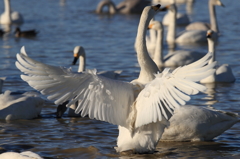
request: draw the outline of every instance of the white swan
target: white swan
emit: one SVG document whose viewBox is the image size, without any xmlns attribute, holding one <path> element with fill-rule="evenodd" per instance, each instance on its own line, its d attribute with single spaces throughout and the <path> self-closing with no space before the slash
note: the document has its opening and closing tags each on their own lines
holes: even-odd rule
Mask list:
<svg viewBox="0 0 240 159">
<path fill-rule="evenodd" d="M 170 119 L 170 126 L 166 127 L 162 136 L 161 141 L 204 141 L 211 140 L 215 137 L 218 136 L 228 129 L 232 127 L 233 125 L 239 121 L 239 117 L 237 113 L 234 113 L 226 112 L 209 108 L 200 107 L 200 106 L 185 105 L 176 109 L 175 110 L 173 115 Z"/>
<path fill-rule="evenodd" d="M 80 60 L 78 70 L 78 72 L 83 72 L 85 71 L 86 61 L 86 56 L 85 49 L 81 46 L 76 46 L 73 51 L 73 53 L 74 59 L 72 64 L 75 65 L 78 59 Z M 116 70 L 118 71 L 102 71 L 97 74 L 106 77 L 113 79 L 117 79 L 121 73 L 122 71 L 120 70 Z M 70 106 L 69 105 L 68 114 L 67 116 L 72 117 L 76 117 L 80 116 L 80 114 L 76 114 L 75 111 L 75 110 L 77 107 L 77 103 L 75 103 Z M 57 117 L 61 117 L 67 109 L 66 104 L 69 102 L 66 102 L 63 104 L 58 105 L 57 112 Z"/>
<path fill-rule="evenodd" d="M 176 43 L 185 44 L 202 43 L 207 43 L 206 36 L 206 31 L 197 30 L 193 30 L 187 31 L 186 30 L 182 32 L 177 36 L 176 35 L 176 21 L 177 9 L 175 4 L 173 3 L 170 5 L 168 5 L 161 10 L 163 10 L 167 9 L 170 10 L 169 14 L 170 14 L 169 18 L 170 22 L 168 26 L 167 38 L 166 39 L 168 43 Z"/>
<path fill-rule="evenodd" d="M 57 105 L 69 100 L 68 106 L 78 101 L 79 103 L 75 113 L 81 112 L 81 116 L 87 115 L 92 119 L 102 120 L 114 124 L 119 125 L 119 133 L 116 150 L 117 152 L 121 152 L 129 150 L 138 153 L 153 153 L 165 127 L 168 123 L 167 119 L 171 116 L 172 111 L 190 99 L 190 94 L 196 94 L 200 91 L 204 91 L 205 87 L 195 82 L 214 72 L 213 68 L 215 64 L 206 65 L 211 57 L 211 53 L 208 53 L 205 57 L 198 61 L 189 65 L 177 69 L 172 72 L 167 68 L 161 73 L 156 74 L 159 70 L 148 54 L 147 52 L 145 36 L 149 22 L 158 11 L 161 5 L 155 6 L 147 6 L 143 11 L 140 20 L 137 33 L 137 56 L 140 67 L 140 72 L 139 77 L 131 82 L 126 82 L 114 80 L 97 75 L 95 70 L 90 70 L 80 73 L 73 73 L 71 70 L 60 67 L 50 66 L 34 60 L 28 57 L 23 47 L 17 57 L 16 67 L 27 75 L 21 75 L 21 78 L 34 88 L 40 91 L 43 95 L 47 95 L 49 100 L 54 100 Z"/>
<path fill-rule="evenodd" d="M 44 159 L 37 154 L 33 152 L 29 151 L 25 151 L 20 153 L 14 152 L 7 152 L 0 154 L 0 158 L 3 159 Z"/>
<path fill-rule="evenodd" d="M 11 93 L 12 92 L 7 90 L 2 94 L 0 94 L 0 119 L 10 120 L 23 119 L 30 119 L 38 117 L 40 115 L 42 108 L 44 104 L 44 100 L 37 95 L 36 93 L 32 92 L 27 92 L 23 94 L 16 94 L 12 95 Z"/>
<path fill-rule="evenodd" d="M 157 39 L 155 42 L 155 51 L 154 55 L 153 60 L 159 68 L 166 67 L 172 67 L 183 66 L 191 63 L 198 60 L 204 56 L 205 54 L 198 52 L 194 51 L 180 50 L 173 51 L 169 53 L 164 57 L 163 56 L 163 37 L 164 27 L 163 27 L 161 22 L 157 21 L 152 21 L 151 23 L 150 21 L 149 29 L 152 30 L 156 30 L 157 32 Z"/>
<path fill-rule="evenodd" d="M 227 64 L 220 65 L 222 66 L 217 67 L 215 73 L 206 78 L 201 80 L 200 82 L 202 83 L 206 83 L 223 82 L 228 82 L 230 83 L 235 82 L 236 79 L 234 75 L 233 74 L 231 67 Z M 207 37 L 208 43 L 209 51 L 213 52 L 213 56 L 209 63 L 216 61 L 216 57 L 215 46 L 216 40 L 215 36 L 218 34 L 211 30 L 210 29 L 207 33 Z"/>
<path fill-rule="evenodd" d="M 220 6 L 224 6 L 222 2 L 219 0 L 209 0 L 209 9 L 210 21 L 210 25 L 209 23 L 199 22 L 195 22 L 190 24 L 186 26 L 186 30 L 201 30 L 208 31 L 210 29 L 216 32 L 219 32 L 218 27 L 217 19 L 216 16 L 215 7 L 216 5 Z"/>
<path fill-rule="evenodd" d="M 22 15 L 18 12 L 14 11 L 11 10 L 10 1 L 11 0 L 4 0 L 5 11 L 1 14 L 0 19 L 0 24 L 19 24 L 23 23 L 23 19 Z"/>
<path fill-rule="evenodd" d="M 124 14 L 132 14 L 134 13 L 141 14 L 144 7 L 150 4 L 150 1 L 148 0 L 124 0 L 116 6 L 115 5 L 111 0 L 102 0 L 98 5 L 96 9 L 96 13 L 103 13 L 103 9 L 106 5 L 108 8 L 108 13 L 111 14 L 121 13 Z"/>
</svg>

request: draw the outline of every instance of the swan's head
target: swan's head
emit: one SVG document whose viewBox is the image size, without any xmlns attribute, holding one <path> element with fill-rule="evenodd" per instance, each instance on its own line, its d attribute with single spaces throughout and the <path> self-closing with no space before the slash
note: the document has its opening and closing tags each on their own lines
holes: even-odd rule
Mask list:
<svg viewBox="0 0 240 159">
<path fill-rule="evenodd" d="M 168 5 L 160 9 L 160 11 L 165 11 L 169 10 L 173 12 L 176 11 L 176 5 L 175 4 L 172 4 Z"/>
<path fill-rule="evenodd" d="M 214 39 L 212 40 L 216 39 L 217 35 L 213 30 L 208 30 L 206 36 L 208 39 Z"/>
<path fill-rule="evenodd" d="M 145 13 L 151 13 L 151 12 L 156 14 L 159 10 L 160 12 L 160 6 L 162 5 L 158 4 L 156 5 L 150 6 L 146 6 L 143 11 L 142 14 L 143 16 L 144 14 Z"/>
<path fill-rule="evenodd" d="M 148 27 L 149 29 L 160 30 L 160 31 L 163 30 L 163 26 L 161 22 L 157 21 L 151 21 Z"/>
<path fill-rule="evenodd" d="M 214 5 L 220 6 L 224 7 L 224 4 L 219 0 L 211 0 L 210 3 L 212 3 Z"/>
<path fill-rule="evenodd" d="M 83 47 L 81 46 L 76 46 L 73 51 L 74 60 L 73 60 L 72 64 L 75 65 L 77 61 L 80 56 L 85 56 L 85 51 Z"/>
</svg>

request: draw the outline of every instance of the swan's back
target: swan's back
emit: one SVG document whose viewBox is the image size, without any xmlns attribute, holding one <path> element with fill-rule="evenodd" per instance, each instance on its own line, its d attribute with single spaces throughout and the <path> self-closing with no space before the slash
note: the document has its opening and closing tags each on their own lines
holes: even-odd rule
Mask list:
<svg viewBox="0 0 240 159">
<path fill-rule="evenodd" d="M 195 22 L 193 23 L 192 23 L 188 25 L 187 25 L 185 29 L 188 30 L 201 30 L 206 31 L 210 29 L 211 29 L 209 24 L 208 23 L 200 22 Z"/>
<path fill-rule="evenodd" d="M 161 140 L 166 141 L 200 141 L 211 140 L 215 137 L 221 134 L 228 129 L 232 127 L 235 123 L 239 121 L 239 118 L 237 114 L 217 110 L 198 106 L 194 106 L 188 105 L 190 106 L 182 106 L 175 110 L 174 114 L 170 120 L 170 127 L 166 128 L 162 136 Z"/>
<path fill-rule="evenodd" d="M 11 95 L 11 92 L 9 91 L 5 91 L 5 93 L 0 95 L 0 119 L 10 120 L 23 119 L 30 119 L 38 117 L 44 104 L 44 100 L 41 98 L 34 95 L 30 95 L 30 93 L 26 94 L 18 95 Z"/>
<path fill-rule="evenodd" d="M 25 151 L 21 153 L 13 152 L 7 152 L 0 154 L 0 158 L 3 159 L 44 159 L 37 154 L 30 151 Z"/>
</svg>

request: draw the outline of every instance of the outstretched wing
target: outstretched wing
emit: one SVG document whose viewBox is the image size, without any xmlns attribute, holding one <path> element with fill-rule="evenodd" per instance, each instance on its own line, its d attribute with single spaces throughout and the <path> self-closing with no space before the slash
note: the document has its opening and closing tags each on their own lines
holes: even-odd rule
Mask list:
<svg viewBox="0 0 240 159">
<path fill-rule="evenodd" d="M 217 63 L 213 63 L 207 66 L 209 60 L 213 53 L 208 53 L 201 59 L 191 64 L 181 67 L 179 67 L 172 72 L 168 69 L 166 69 L 161 73 L 157 74 L 155 79 L 145 86 L 145 87 L 139 94 L 136 100 L 135 109 L 136 107 L 136 116 L 135 127 L 139 127 L 146 124 L 153 122 L 161 121 L 162 117 L 169 118 L 173 112 L 174 109 L 182 105 L 185 105 L 186 101 L 190 101 L 190 95 L 194 95 L 198 93 L 205 90 L 205 86 L 194 82 L 199 81 L 204 78 L 214 73 L 215 70 L 213 69 L 216 64 Z"/>
<path fill-rule="evenodd" d="M 22 48 L 21 53 L 17 54 L 17 58 L 16 67 L 27 75 L 21 75 L 21 78 L 29 84 L 30 86 L 39 91 L 44 95 L 47 95 L 49 100 L 54 100 L 57 105 L 61 104 L 69 99 L 70 101 L 67 106 L 69 106 L 77 101 L 79 103 L 75 113 L 81 112 L 81 116 L 89 115 L 89 117 L 108 122 L 117 125 L 126 126 L 126 120 L 130 111 L 130 107 L 134 101 L 134 95 L 133 84 L 110 79 L 96 74 L 96 70 L 89 70 L 85 72 L 81 73 L 74 73 L 69 69 L 47 65 L 40 62 L 34 60 L 27 56 L 24 48 Z"/>
</svg>

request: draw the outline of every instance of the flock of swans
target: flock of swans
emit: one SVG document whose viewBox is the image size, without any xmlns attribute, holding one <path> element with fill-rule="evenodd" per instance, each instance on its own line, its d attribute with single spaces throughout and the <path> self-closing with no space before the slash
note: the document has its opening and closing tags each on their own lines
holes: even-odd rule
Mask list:
<svg viewBox="0 0 240 159">
<path fill-rule="evenodd" d="M 103 6 L 108 6 L 110 14 L 120 13 L 124 14 L 137 13 L 141 10 L 141 15 L 137 31 L 135 45 L 140 71 L 138 78 L 129 82 L 125 82 L 116 80 L 121 71 L 101 72 L 98 73 L 96 69 L 91 70 L 85 69 L 86 55 L 84 48 L 81 46 L 76 46 L 73 51 L 74 55 L 73 65 L 79 60 L 79 66 L 78 73 L 66 68 L 48 65 L 35 60 L 28 56 L 23 46 L 17 56 L 16 66 L 22 73 L 21 78 L 31 86 L 57 105 L 57 116 L 61 117 L 68 107 L 68 116 L 87 116 L 91 119 L 95 119 L 108 122 L 118 126 L 119 132 L 117 143 L 116 151 L 120 153 L 124 152 L 139 153 L 154 153 L 156 146 L 159 141 L 202 141 L 211 140 L 215 137 L 221 134 L 240 120 L 238 114 L 214 109 L 190 105 L 185 105 L 190 99 L 190 95 L 195 95 L 206 90 L 206 87 L 199 83 L 228 82 L 234 82 L 235 78 L 229 65 L 225 64 L 217 67 L 215 48 L 218 30 L 215 14 L 214 5 L 224 5 L 218 0 L 209 0 L 209 6 L 211 18 L 211 28 L 203 29 L 207 25 L 199 22 L 189 24 L 186 29 L 180 36 L 176 37 L 177 13 L 177 8 L 173 0 L 171 4 L 161 8 L 160 5 L 147 6 L 146 1 L 132 0 L 125 0 L 116 7 L 111 0 L 102 0 L 97 7 L 96 13 L 103 13 Z M 40 113 L 45 101 L 36 94 L 28 92 L 20 95 L 12 95 L 10 91 L 6 91 L 0 95 L 0 119 L 10 120 L 19 119 L 30 119 L 38 117 Z M 175 50 L 163 57 L 163 26 L 161 22 L 153 20 L 155 15 L 165 10 L 169 10 L 168 17 L 168 31 L 166 39 L 168 43 L 193 43 L 207 41 L 208 45 L 208 53 L 202 53 L 183 50 Z M 15 23 L 10 7 L 9 0 L 4 0 L 5 4 L 5 11 L 0 20 L 1 23 Z M 19 156 L 23 154 L 13 153 L 4 153 L 0 155 L 1 158 L 12 156 Z M 153 32 L 152 37 L 146 38 L 148 29 Z M 149 55 L 150 42 L 154 51 Z M 27 152 L 26 156 L 32 156 L 31 152 Z M 166 67 L 178 67 L 173 70 Z M 1 78 L 0 88 L 2 88 L 3 82 Z M 34 157 L 41 158 L 39 155 Z"/>
</svg>

